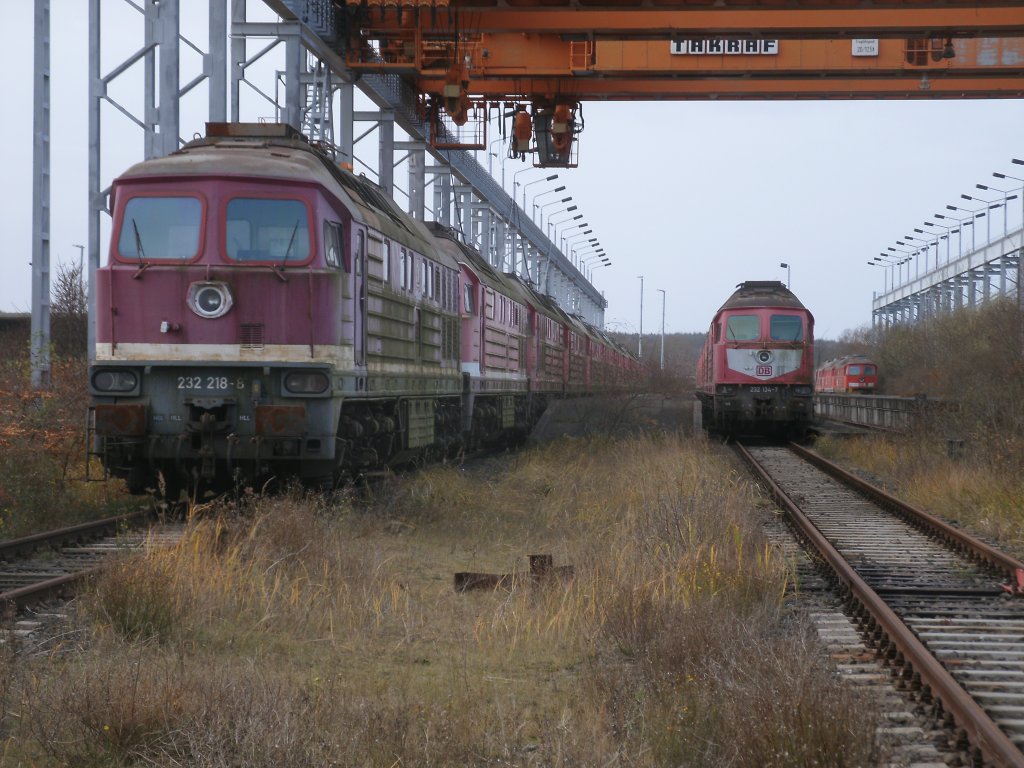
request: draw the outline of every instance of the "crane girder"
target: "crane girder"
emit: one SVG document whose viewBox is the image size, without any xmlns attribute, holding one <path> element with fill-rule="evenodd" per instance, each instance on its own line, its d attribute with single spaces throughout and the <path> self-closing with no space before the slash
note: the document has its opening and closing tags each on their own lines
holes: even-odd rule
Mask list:
<svg viewBox="0 0 1024 768">
<path fill-rule="evenodd" d="M 913 37 L 928 36 L 956 37 L 1024 35 L 1024 14 L 1019 3 L 980 3 L 959 7 L 931 2 L 912 4 L 819 3 L 811 7 L 735 6 L 714 4 L 690 5 L 598 8 L 560 5 L 532 5 L 526 8 L 463 7 L 452 4 L 389 1 L 385 7 L 380 0 L 371 0 L 368 5 L 363 0 L 349 5 L 360 7 L 367 23 L 375 28 L 396 31 L 414 26 L 425 34 L 449 35 L 455 29 L 476 33 L 552 34 L 583 39 L 664 39 L 680 36 L 697 37 L 852 38 Z"/>
<path fill-rule="evenodd" d="M 263 0 L 315 25 L 317 33 L 356 78 L 363 74 L 397 75 L 420 95 L 419 114 L 429 120 L 434 145 L 443 134 L 446 148 L 478 149 L 484 146 L 489 107 L 503 101 L 504 118 L 530 111 L 537 146 L 523 151 L 551 150 L 540 165 L 574 165 L 576 138 L 583 128 L 580 104 L 586 100 L 1020 98 L 1024 95 L 1024 8 L 1019 0 L 551 0 Z"/>
<path fill-rule="evenodd" d="M 412 79 L 419 93 L 440 95 L 451 82 L 452 62 L 457 62 L 464 94 L 479 99 L 572 97 L 577 100 L 741 98 L 847 98 L 1024 97 L 1024 37 L 945 40 L 938 38 L 870 40 L 792 40 L 748 42 L 749 52 L 740 45 L 734 55 L 707 50 L 719 44 L 707 41 L 567 41 L 555 35 L 478 34 L 450 41 L 415 36 L 399 47 L 380 46 L 372 61 L 349 61 L 353 69 L 383 73 L 396 71 Z"/>
</svg>

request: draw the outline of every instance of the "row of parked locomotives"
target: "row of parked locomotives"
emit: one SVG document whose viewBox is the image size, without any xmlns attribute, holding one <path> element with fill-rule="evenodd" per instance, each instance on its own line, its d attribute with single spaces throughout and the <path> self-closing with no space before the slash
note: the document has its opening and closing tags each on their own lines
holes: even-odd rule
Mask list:
<svg viewBox="0 0 1024 768">
<path fill-rule="evenodd" d="M 795 435 L 803 432 L 813 419 L 813 317 L 786 285 L 777 281 L 750 281 L 741 283 L 713 317 L 697 366 L 697 396 L 701 404 L 702 422 L 706 429 L 727 434 Z"/>
<path fill-rule="evenodd" d="M 116 179 L 111 191 L 112 229 L 109 261 L 97 274 L 97 345 L 89 376 L 91 445 L 112 475 L 125 477 L 134 492 L 165 483 L 172 491 L 197 480 L 218 486 L 272 476 L 293 476 L 319 483 L 520 437 L 531 429 L 552 397 L 624 390 L 639 381 L 639 362 L 597 329 L 568 314 L 517 276 L 499 272 L 449 230 L 411 218 L 374 184 L 343 169 L 286 125 L 210 124 L 207 133 L 171 155 L 137 164 Z"/>
<path fill-rule="evenodd" d="M 878 380 L 878 369 L 873 360 L 861 355 L 851 355 L 829 360 L 818 367 L 815 376 L 815 391 L 823 393 L 848 393 L 871 394 L 876 391 Z"/>
</svg>

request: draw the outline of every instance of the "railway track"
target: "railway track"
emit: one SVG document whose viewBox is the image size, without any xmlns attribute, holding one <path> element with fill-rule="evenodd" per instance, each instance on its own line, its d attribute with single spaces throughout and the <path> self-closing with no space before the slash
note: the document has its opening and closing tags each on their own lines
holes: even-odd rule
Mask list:
<svg viewBox="0 0 1024 768">
<path fill-rule="evenodd" d="M 1024 766 L 1024 597 L 1024 564 L 942 521 L 901 502 L 801 447 L 741 447 L 737 448 L 788 513 L 795 528 L 829 566 L 867 637 L 903 685 L 934 710 L 975 765 Z"/>
<path fill-rule="evenodd" d="M 152 532 L 138 527 L 149 514 L 141 511 L 11 540 L 0 542 L 0 615 L 8 619 L 27 607 L 54 598 L 66 597 L 85 579 L 92 575 L 110 555 L 139 548 L 154 536 Z"/>
</svg>

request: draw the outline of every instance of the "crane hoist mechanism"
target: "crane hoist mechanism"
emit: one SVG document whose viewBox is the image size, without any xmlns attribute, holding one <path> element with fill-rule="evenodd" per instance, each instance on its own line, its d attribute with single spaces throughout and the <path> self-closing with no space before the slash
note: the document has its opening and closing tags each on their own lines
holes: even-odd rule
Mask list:
<svg viewBox="0 0 1024 768">
<path fill-rule="evenodd" d="M 525 106 L 519 105 L 512 117 L 512 133 L 510 140 L 508 156 L 512 159 L 525 159 L 530 147 L 533 131 L 533 121 Z"/>
<path fill-rule="evenodd" d="M 501 136 L 508 141 L 508 158 L 525 160 L 532 154 L 534 168 L 554 167 L 571 168 L 578 166 L 578 137 L 583 128 L 582 106 L 579 102 L 562 100 L 547 100 L 530 103 L 488 101 L 469 97 L 464 83 L 454 77 L 446 82 L 442 94 L 423 94 L 420 99 L 419 115 L 429 124 L 431 146 L 437 149 L 484 150 L 488 146 L 487 127 L 490 117 L 501 108 Z"/>
<path fill-rule="evenodd" d="M 454 65 L 449 68 L 446 74 L 443 90 L 444 109 L 451 119 L 452 123 L 457 126 L 464 126 L 469 118 L 469 111 L 472 105 L 467 93 L 469 81 L 466 71 L 466 62 L 464 58 L 459 58 Z"/>
<path fill-rule="evenodd" d="M 549 102 L 535 102 L 529 105 L 516 103 L 513 110 L 505 113 L 505 118 L 511 117 L 508 158 L 525 160 L 528 154 L 535 154 L 534 166 L 539 168 L 548 167 L 578 167 L 578 149 L 577 138 L 583 127 L 581 103 L 554 100 Z"/>
</svg>

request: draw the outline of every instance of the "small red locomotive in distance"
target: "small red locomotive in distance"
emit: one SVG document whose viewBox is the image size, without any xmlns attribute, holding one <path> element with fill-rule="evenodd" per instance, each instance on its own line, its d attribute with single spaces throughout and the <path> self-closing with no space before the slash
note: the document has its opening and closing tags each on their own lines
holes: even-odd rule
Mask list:
<svg viewBox="0 0 1024 768">
<path fill-rule="evenodd" d="M 852 355 L 833 359 L 826 362 L 817 369 L 815 379 L 815 390 L 824 393 L 872 393 L 877 389 L 878 368 L 873 361 L 863 355 Z"/>
<path fill-rule="evenodd" d="M 813 316 L 784 284 L 778 281 L 749 281 L 741 283 L 714 316 L 698 364 L 696 394 L 701 404 L 703 424 L 706 430 L 731 434 L 798 435 L 804 431 L 813 419 Z"/>
</svg>

